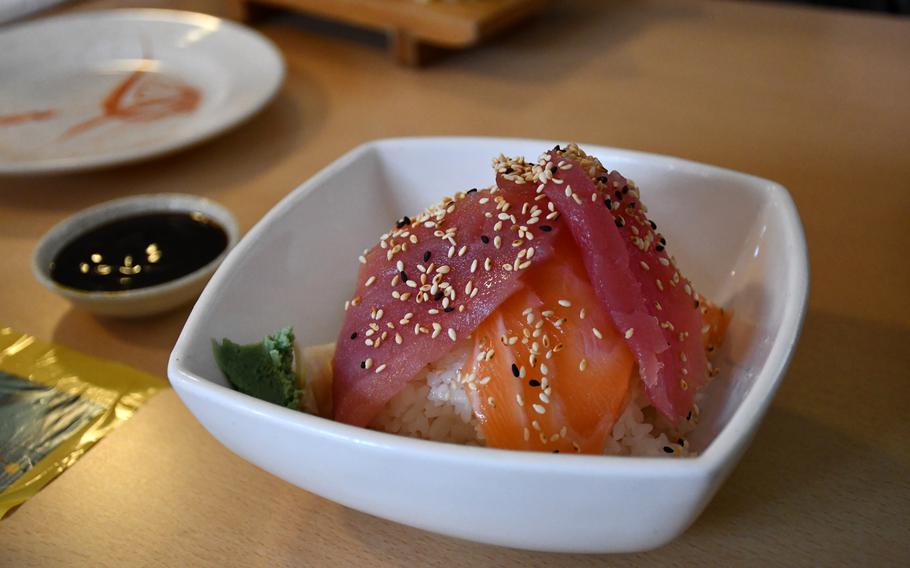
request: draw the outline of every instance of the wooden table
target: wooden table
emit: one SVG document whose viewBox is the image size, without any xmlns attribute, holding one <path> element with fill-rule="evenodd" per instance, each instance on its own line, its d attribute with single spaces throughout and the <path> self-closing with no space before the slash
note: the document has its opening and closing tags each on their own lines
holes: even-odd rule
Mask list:
<svg viewBox="0 0 910 568">
<path fill-rule="evenodd" d="M 801 212 L 810 248 L 812 288 L 802 339 L 788 375 L 749 452 L 705 512 L 684 536 L 662 549 L 641 555 L 605 557 L 536 554 L 462 542 L 400 526 L 341 507 L 280 481 L 229 453 L 201 428 L 171 390 L 159 395 L 56 481 L 0 524 L 0 566 L 121 565 L 215 566 L 346 565 L 380 566 L 656 564 L 906 564 L 910 559 L 910 370 L 910 275 L 905 250 L 910 232 L 910 20 L 762 3 L 726 2 L 572 2 L 481 50 L 458 54 L 422 71 L 397 67 L 374 41 L 315 33 L 288 19 L 267 20 L 259 28 L 284 50 L 289 78 L 276 101 L 248 124 L 209 144 L 147 164 L 83 175 L 26 179 L 0 179 L 0 249 L 4 255 L 0 293 L 0 323 L 161 375 L 188 310 L 144 321 L 104 321 L 74 310 L 33 281 L 28 260 L 38 237 L 54 223 L 81 208 L 116 196 L 178 190 L 212 197 L 233 210 L 246 230 L 293 187 L 354 145 L 376 137 L 429 134 L 476 134 L 552 138 L 634 148 L 718 164 L 777 180 L 789 187 Z M 218 8 L 218 2 L 186 2 L 184 6 Z"/>
</svg>

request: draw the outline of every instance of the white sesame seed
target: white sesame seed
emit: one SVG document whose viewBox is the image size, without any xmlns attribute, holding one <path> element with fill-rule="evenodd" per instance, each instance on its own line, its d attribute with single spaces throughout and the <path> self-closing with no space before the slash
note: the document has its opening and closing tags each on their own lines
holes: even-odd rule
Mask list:
<svg viewBox="0 0 910 568">
<path fill-rule="evenodd" d="M 549 397 L 544 392 L 540 392 L 538 396 L 541 401 L 546 404 L 550 402 Z"/>
<path fill-rule="evenodd" d="M 535 412 L 542 415 L 546 413 L 546 408 L 542 405 L 534 403 L 536 404 L 531 405 Z"/>
<path fill-rule="evenodd" d="M 586 311 L 585 308 L 581 308 L 579 314 L 579 318 L 582 320 L 584 320 L 586 315 Z"/>
<path fill-rule="evenodd" d="M 366 369 L 370 369 L 372 366 L 373 362 L 372 358 L 367 358 L 364 362 L 364 368 Z"/>
<path fill-rule="evenodd" d="M 585 371 L 587 367 L 587 359 L 584 358 L 583 357 L 579 363 L 579 367 L 578 367 L 580 371 Z"/>
<path fill-rule="evenodd" d="M 603 335 L 601 331 L 597 328 L 592 328 L 592 331 L 594 335 L 597 339 L 603 339 Z"/>
<path fill-rule="evenodd" d="M 497 235 L 497 236 L 494 237 L 494 244 L 495 248 L 499 249 L 501 246 L 502 241 L 501 237 Z"/>
<path fill-rule="evenodd" d="M 640 261 L 640 266 L 641 266 L 643 270 L 647 271 L 649 270 L 649 266 L 646 262 L 642 261 Z"/>
<path fill-rule="evenodd" d="M 516 394 L 516 401 L 519 406 L 523 407 L 524 405 L 524 401 L 521 395 L 520 394 Z"/>
<path fill-rule="evenodd" d="M 631 328 L 627 329 L 624 335 L 626 339 L 630 339 L 633 336 L 634 332 L 634 328 Z"/>
<path fill-rule="evenodd" d="M 396 267 L 399 272 L 403 271 L 404 269 L 404 263 L 400 260 L 399 259 L 396 263 Z"/>
<path fill-rule="evenodd" d="M 558 299 L 558 304 L 563 307 L 571 307 L 572 303 L 568 300 L 564 299 L 560 299 L 559 301 Z"/>
<path fill-rule="evenodd" d="M 540 367 L 540 371 L 542 375 L 547 375 L 549 370 L 546 364 L 542 363 L 541 363 Z"/>
<path fill-rule="evenodd" d="M 456 341 L 457 340 L 457 336 L 455 330 L 451 328 L 449 328 L 447 332 L 447 333 L 449 337 L 452 341 Z"/>
<path fill-rule="evenodd" d="M 449 272 L 450 272 L 450 267 L 446 265 L 442 265 L 435 269 L 438 274 L 445 274 Z"/>
</svg>

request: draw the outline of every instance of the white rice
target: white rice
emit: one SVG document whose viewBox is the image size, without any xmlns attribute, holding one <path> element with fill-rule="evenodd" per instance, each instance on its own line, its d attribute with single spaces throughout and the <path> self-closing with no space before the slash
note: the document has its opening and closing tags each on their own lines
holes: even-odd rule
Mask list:
<svg viewBox="0 0 910 568">
<path fill-rule="evenodd" d="M 485 445 L 482 428 L 475 415 L 464 387 L 473 380 L 473 376 L 462 376 L 460 372 L 470 354 L 469 344 L 463 344 L 435 363 L 430 365 L 403 389 L 370 424 L 371 428 L 394 434 L 442 442 L 472 445 Z M 682 456 L 693 455 L 683 437 L 694 428 L 697 421 L 697 406 L 681 428 L 673 428 L 651 405 L 643 391 L 636 386 L 631 394 L 629 403 L 614 425 L 605 445 L 604 454 L 636 456 Z"/>
<path fill-rule="evenodd" d="M 470 381 L 473 377 L 462 377 L 460 371 L 470 353 L 469 344 L 463 344 L 436 362 L 429 365 L 398 394 L 388 404 L 370 424 L 371 428 L 395 434 L 443 442 L 474 445 L 483 445 L 483 434 L 464 389 L 464 383 Z"/>
</svg>

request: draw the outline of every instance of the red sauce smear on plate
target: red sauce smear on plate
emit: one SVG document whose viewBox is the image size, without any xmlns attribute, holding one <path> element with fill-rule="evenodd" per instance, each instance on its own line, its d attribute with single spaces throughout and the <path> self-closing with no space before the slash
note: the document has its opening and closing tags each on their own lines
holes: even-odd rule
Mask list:
<svg viewBox="0 0 910 568">
<path fill-rule="evenodd" d="M 48 120 L 55 117 L 58 114 L 56 110 L 48 109 L 50 110 L 44 110 L 32 111 L 20 113 L 4 115 L 0 115 L 0 126 L 12 126 L 28 122 Z"/>
</svg>

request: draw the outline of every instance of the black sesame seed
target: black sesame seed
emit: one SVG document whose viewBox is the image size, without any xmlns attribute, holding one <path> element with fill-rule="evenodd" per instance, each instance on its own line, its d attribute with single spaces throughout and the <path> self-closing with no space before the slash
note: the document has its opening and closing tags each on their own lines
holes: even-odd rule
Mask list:
<svg viewBox="0 0 910 568">
<path fill-rule="evenodd" d="M 350 339 L 353 340 L 357 338 L 358 337 L 358 333 L 355 331 L 350 335 Z"/>
<path fill-rule="evenodd" d="M 555 175 L 557 173 L 558 169 L 556 166 L 552 166 L 550 170 L 552 174 L 554 174 Z"/>
<path fill-rule="evenodd" d="M 562 150 L 560 146 L 561 145 L 556 145 L 555 147 L 554 145 L 553 151 L 559 152 L 563 151 Z"/>
<path fill-rule="evenodd" d="M 609 180 L 607 175 L 602 175 L 597 178 L 597 180 L 600 182 L 604 184 L 608 183 Z"/>
<path fill-rule="evenodd" d="M 485 235 L 481 235 L 481 239 L 484 244 L 488 244 L 490 240 L 490 238 L 489 237 Z"/>
<path fill-rule="evenodd" d="M 443 309 L 445 313 L 449 313 L 455 310 L 455 308 L 450 306 Z"/>
<path fill-rule="evenodd" d="M 604 199 L 604 204 L 608 209 L 612 209 L 612 202 L 609 198 L 605 198 L 607 199 Z"/>
<path fill-rule="evenodd" d="M 628 194 L 629 190 L 629 189 L 628 185 L 624 185 L 621 190 L 623 194 Z"/>
<path fill-rule="evenodd" d="M 402 282 L 406 282 L 408 281 L 408 277 L 405 271 L 401 271 L 399 275 L 401 279 Z"/>
<path fill-rule="evenodd" d="M 649 223 L 652 229 L 653 230 L 657 230 L 657 226 L 656 223 L 651 220 L 649 220 Z"/>
<path fill-rule="evenodd" d="M 622 218 L 621 217 L 617 217 L 613 220 L 615 221 L 615 225 L 619 228 L 621 228 L 624 226 L 624 222 Z"/>
<path fill-rule="evenodd" d="M 404 217 L 397 221 L 395 226 L 399 229 L 403 228 L 405 225 L 409 225 L 413 222 L 411 220 L 408 216 L 404 216 Z"/>
<path fill-rule="evenodd" d="M 694 306 L 697 310 L 700 306 L 700 303 L 698 299 L 694 300 Z"/>
<path fill-rule="evenodd" d="M 468 194 L 469 194 L 477 192 L 479 190 L 476 188 L 472 188 L 465 193 Z"/>
<path fill-rule="evenodd" d="M 622 201 L 623 195 L 620 191 L 619 191 L 618 190 L 614 192 L 614 195 L 618 201 Z"/>
<path fill-rule="evenodd" d="M 519 377 L 520 373 L 518 366 L 514 363 L 512 363 L 511 368 L 513 374 L 516 378 Z"/>
<path fill-rule="evenodd" d="M 541 386 L 541 382 L 536 379 L 532 379 L 529 381 L 529 385 L 533 387 L 537 387 Z"/>
<path fill-rule="evenodd" d="M 510 174 L 514 171 L 512 167 L 508 166 L 510 167 L 507 167 L 504 173 L 506 174 Z"/>
<path fill-rule="evenodd" d="M 664 445 L 663 450 L 665 453 L 670 453 L 670 454 L 674 453 L 674 449 L 669 446 L 665 446 Z"/>
<path fill-rule="evenodd" d="M 440 290 L 434 296 L 434 300 L 437 301 L 441 300 L 444 296 L 444 292 Z"/>
<path fill-rule="evenodd" d="M 365 369 L 366 367 L 366 363 L 365 361 L 361 361 L 360 364 L 360 368 Z"/>
<path fill-rule="evenodd" d="M 544 232 L 550 232 L 552 229 L 553 228 L 549 225 L 540 225 L 540 230 Z"/>
<path fill-rule="evenodd" d="M 662 237 L 659 240 L 662 245 L 666 246 L 666 239 Z"/>
<path fill-rule="evenodd" d="M 687 421 L 691 420 L 692 416 L 692 412 L 690 411 L 689 411 L 686 418 Z"/>
<path fill-rule="evenodd" d="M 661 252 L 665 250 L 665 248 L 663 245 L 659 244 L 655 246 L 655 248 L 657 252 Z"/>
<path fill-rule="evenodd" d="M 423 261 L 426 262 L 431 258 L 431 253 L 428 249 L 428 251 L 425 251 L 423 257 Z"/>
<path fill-rule="evenodd" d="M 685 440 L 683 438 L 679 438 L 681 439 L 678 439 L 678 443 L 680 446 L 684 446 L 685 444 Z"/>
</svg>

